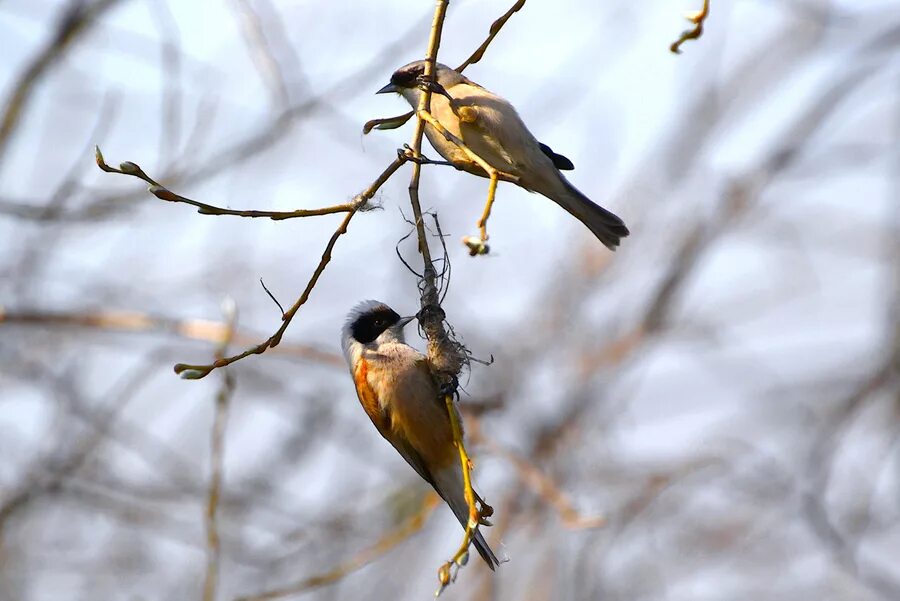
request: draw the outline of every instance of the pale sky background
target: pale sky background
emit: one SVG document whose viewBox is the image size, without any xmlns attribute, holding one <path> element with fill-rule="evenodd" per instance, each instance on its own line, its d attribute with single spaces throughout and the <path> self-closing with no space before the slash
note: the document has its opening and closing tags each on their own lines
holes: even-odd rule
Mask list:
<svg viewBox="0 0 900 601">
<path fill-rule="evenodd" d="M 658 279 L 676 240 L 697 215 L 712 215 L 728 182 L 753 168 L 837 70 L 853 68 L 857 47 L 845 32 L 879 32 L 880 15 L 900 12 L 900 2 L 832 2 L 849 14 L 846 28 L 827 29 L 814 59 L 770 82 L 766 101 L 730 99 L 733 118 L 696 151 L 701 168 L 681 174 L 660 145 L 702 84 L 724 79 L 756 52 L 774 30 L 802 39 L 801 8 L 817 2 L 715 2 L 704 36 L 675 57 L 667 47 L 687 25 L 681 16 L 700 2 L 530 1 L 509 23 L 468 77 L 513 101 L 537 137 L 574 161 L 573 184 L 624 219 L 633 232 L 613 258 L 608 277 L 616 281 L 595 298 L 596 321 L 577 326 L 611 337 L 609 311 L 620 313 L 623 330 L 634 317 L 640 292 Z M 824 153 L 858 144 L 883 149 L 868 160 L 812 174 L 800 166 L 763 196 L 771 223 L 752 221 L 708 253 L 677 306 L 684 323 L 720 327 L 727 342 L 713 354 L 687 340 L 648 353 L 609 394 L 628 398 L 627 410 L 604 444 L 637 463 L 661 461 L 746 442 L 777 456 L 791 444 L 791 432 L 778 432 L 779 388 L 788 390 L 833 371 L 862 374 L 880 351 L 891 275 L 884 258 L 894 229 L 875 227 L 897 218 L 896 155 L 899 63 L 866 82 L 812 145 Z M 79 201 L 143 188 L 141 181 L 100 172 L 93 164 L 92 144 L 99 143 L 110 165 L 131 159 L 155 177 L 181 156 L 179 168 L 188 172 L 275 117 L 278 108 L 243 45 L 230 2 L 196 1 L 131 1 L 110 12 L 41 85 L 0 167 L 0 199 L 44 201 L 74 161 L 86 192 Z M 257 283 L 260 277 L 286 307 L 299 295 L 340 216 L 278 222 L 198 215 L 186 205 L 166 204 L 146 194 L 122 201 L 141 205 L 127 216 L 67 227 L 54 243 L 59 250 L 30 283 L 18 285 L 12 275 L 26 242 L 45 235 L 45 227 L 0 216 L 0 307 L 127 309 L 176 317 L 217 319 L 222 298 L 235 299 L 243 326 L 260 333 L 275 331 L 280 315 Z M 412 128 L 361 135 L 366 120 L 407 111 L 401 98 L 375 94 L 398 66 L 423 55 L 431 16 L 432 2 L 279 2 L 281 31 L 294 53 L 279 52 L 294 104 L 331 89 L 267 151 L 202 183 L 173 186 L 176 192 L 217 205 L 259 210 L 310 208 L 343 202 L 365 188 L 411 136 Z M 583 227 L 545 198 L 502 184 L 490 224 L 492 254 L 471 260 L 458 240 L 475 231 L 487 181 L 448 169 L 427 168 L 423 177 L 423 204 L 439 213 L 454 267 L 445 310 L 477 357 L 492 356 L 505 370 L 516 366 L 509 339 L 526 334 L 550 283 L 574 248 L 606 261 L 608 254 Z M 376 197 L 384 210 L 357 215 L 308 303 L 285 338 L 339 352 L 339 330 L 348 309 L 364 298 L 382 299 L 404 314 L 417 308 L 415 282 L 393 253 L 406 231 L 408 170 L 401 170 Z M 370 499 L 405 468 L 362 417 L 349 380 L 341 370 L 285 364 L 278 394 L 304 396 L 320 389 L 347 427 L 275 495 L 299 514 L 316 512 L 332 486 L 355 488 Z M 181 382 L 166 367 L 177 361 L 205 362 L 209 348 L 198 344 L 164 360 L 158 377 L 129 406 L 126 414 L 203 466 L 211 404 L 191 401 L 159 410 L 167 398 L 208 399 L 218 382 Z M 0 451 L 9 457 L 0 474 L 11 482 L 46 441 L 56 415 L 37 388 L 0 374 Z M 270 442 L 292 429 L 276 408 L 248 402 L 234 406 L 227 452 L 228 480 L 250 478 L 264 467 Z M 41 0 L 11 0 L 0 4 L 0 90 L 4 91 L 48 33 L 47 18 L 60 4 Z M 511 0 L 452 1 L 439 60 L 456 66 L 476 47 Z M 105 389 L 112 375 L 146 357 L 122 352 L 114 337 L 70 338 L 53 345 L 62 365 L 76 360 L 78 380 Z M 563 395 L 551 356 L 512 419 L 492 424 L 491 435 L 514 447 L 527 447 L 527 432 L 555 414 Z M 672 599 L 728 599 L 727 577 L 700 573 L 670 593 Z M 457 532 L 450 516 L 440 513 L 444 536 L 421 551 L 438 560 Z M 123 453 L 119 472 L 136 480 L 154 478 L 153 467 Z M 179 94 L 178 128 L 159 127 L 166 94 Z M 474 398 L 491 392 L 485 367 L 475 367 L 466 387 Z M 34 598 L 54 598 L 67 584 L 59 579 L 35 583 Z M 498 461 L 479 464 L 478 482 L 503 481 Z M 182 52 L 178 66 L 162 61 L 160 41 L 177 42 Z M 346 444 L 359 436 L 371 441 L 378 455 L 363 457 Z M 433 574 L 412 576 L 409 589 L 430 593 Z M 574 494 L 588 509 L 603 510 L 603 500 L 581 491 Z M 898 550 L 900 533 L 895 524 L 878 544 Z M 465 574 L 446 598 L 465 599 Z M 199 122 L 196 148 L 185 149 L 185 140 Z M 186 528 L 200 536 L 198 507 Z M 896 491 L 897 474 L 887 475 L 883 487 Z M 17 352 L 15 344 L 0 344 L 0 355 Z M 758 310 L 757 301 L 790 299 Z M 174 546 L 192 562 L 203 556 Z M 403 39 L 382 61 L 373 57 Z M 414 246 L 407 241 L 404 256 L 414 259 Z M 815 399 L 796 408 L 813 411 Z M 251 356 L 246 362 L 279 361 Z M 824 565 L 811 560 L 812 575 Z"/>
</svg>

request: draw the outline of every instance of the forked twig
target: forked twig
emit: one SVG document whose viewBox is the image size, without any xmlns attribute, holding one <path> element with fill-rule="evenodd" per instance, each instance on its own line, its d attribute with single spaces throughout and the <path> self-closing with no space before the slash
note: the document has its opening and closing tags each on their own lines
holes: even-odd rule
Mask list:
<svg viewBox="0 0 900 601">
<path fill-rule="evenodd" d="M 462 427 L 460 421 L 461 417 L 454 406 L 454 396 L 450 394 L 444 394 L 444 400 L 450 419 L 454 442 L 457 447 L 463 475 L 464 493 L 469 510 L 469 516 L 465 527 L 463 539 L 458 549 L 451 559 L 440 566 L 438 573 L 440 586 L 434 596 L 439 596 L 448 585 L 455 579 L 456 571 L 452 570 L 455 566 L 457 570 L 468 562 L 468 550 L 473 538 L 482 518 L 481 512 L 476 505 L 476 497 L 471 481 L 471 472 L 472 464 L 465 448 Z"/>
<path fill-rule="evenodd" d="M 199 379 L 205 377 L 214 370 L 228 365 L 254 354 L 261 354 L 267 350 L 278 345 L 295 315 L 306 302 L 332 256 L 332 251 L 338 239 L 347 232 L 348 225 L 357 212 L 362 209 L 378 190 L 406 161 L 405 156 L 399 155 L 366 190 L 355 197 L 351 203 L 353 207 L 344 218 L 327 243 L 319 262 L 302 293 L 292 306 L 284 313 L 281 325 L 275 333 L 266 340 L 236 355 L 221 358 L 210 364 L 195 365 L 179 363 L 174 366 L 175 372 L 187 379 Z"/>
</svg>

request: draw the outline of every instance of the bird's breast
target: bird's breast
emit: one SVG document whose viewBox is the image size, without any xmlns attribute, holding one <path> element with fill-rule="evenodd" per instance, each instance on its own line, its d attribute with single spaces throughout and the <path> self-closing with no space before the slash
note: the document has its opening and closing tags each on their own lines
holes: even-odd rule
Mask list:
<svg viewBox="0 0 900 601">
<path fill-rule="evenodd" d="M 355 386 L 357 391 L 359 400 L 364 410 L 378 429 L 382 431 L 390 426 L 390 419 L 377 392 L 370 382 L 370 375 L 378 376 L 377 369 L 375 374 L 370 374 L 370 365 L 365 357 L 361 357 L 357 363 L 353 374 Z"/>
</svg>

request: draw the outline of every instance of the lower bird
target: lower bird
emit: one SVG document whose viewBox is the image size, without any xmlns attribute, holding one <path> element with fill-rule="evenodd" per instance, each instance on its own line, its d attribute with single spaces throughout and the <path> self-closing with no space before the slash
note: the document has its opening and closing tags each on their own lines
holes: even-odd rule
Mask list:
<svg viewBox="0 0 900 601">
<path fill-rule="evenodd" d="M 470 80 L 450 67 L 439 63 L 435 65 L 434 82 L 424 80 L 425 61 L 416 61 L 403 66 L 394 72 L 389 83 L 376 93 L 400 93 L 413 108 L 417 108 L 423 89 L 430 87 L 433 91 L 429 111 L 442 129 L 457 139 L 492 168 L 501 174 L 501 179 L 508 179 L 526 190 L 539 193 L 553 201 L 584 224 L 608 249 L 615 250 L 621 239 L 629 234 L 629 230 L 618 216 L 594 203 L 571 184 L 560 171 L 574 169 L 571 161 L 538 141 L 526 126 L 511 103 Z M 457 168 L 482 176 L 490 175 L 468 153 L 430 122 L 424 129 L 430 143 L 443 158 Z M 488 205 L 479 225 L 485 238 L 483 223 L 491 211 Z"/>
<path fill-rule="evenodd" d="M 403 328 L 416 317 L 402 317 L 387 305 L 376 301 L 363 301 L 351 311 L 342 331 L 342 346 L 362 406 L 379 432 L 420 476 L 432 486 L 448 505 L 464 527 L 469 519 L 469 508 L 465 497 L 463 475 L 446 407 L 426 357 L 405 342 Z M 500 563 L 480 532 L 476 530 L 471 542 L 492 571 Z"/>
</svg>

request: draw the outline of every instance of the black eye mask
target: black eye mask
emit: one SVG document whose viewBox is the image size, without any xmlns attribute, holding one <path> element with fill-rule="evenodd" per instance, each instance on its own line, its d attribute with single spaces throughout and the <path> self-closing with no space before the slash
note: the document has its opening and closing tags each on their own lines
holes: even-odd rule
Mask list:
<svg viewBox="0 0 900 601">
<path fill-rule="evenodd" d="M 395 71 L 391 78 L 391 83 L 396 86 L 404 88 L 408 88 L 415 87 L 417 83 L 417 79 L 424 73 L 424 65 L 416 65 L 415 67 L 408 69 Z"/>
<path fill-rule="evenodd" d="M 364 314 L 357 318 L 351 325 L 351 334 L 354 339 L 361 343 L 366 344 L 371 342 L 378 338 L 383 332 L 397 323 L 401 318 L 397 313 L 388 307 L 384 307 Z"/>
</svg>

